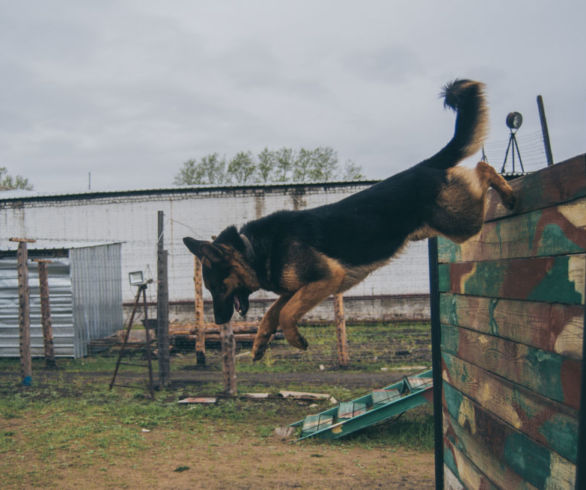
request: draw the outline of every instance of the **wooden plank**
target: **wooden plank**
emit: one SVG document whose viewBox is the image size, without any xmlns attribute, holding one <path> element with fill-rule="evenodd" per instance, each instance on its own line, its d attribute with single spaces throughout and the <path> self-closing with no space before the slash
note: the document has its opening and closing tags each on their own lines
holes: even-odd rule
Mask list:
<svg viewBox="0 0 586 490">
<path fill-rule="evenodd" d="M 493 375 L 474 365 L 444 352 L 444 382 L 445 397 L 458 397 L 460 393 L 476 402 L 489 412 L 525 434 L 533 440 L 556 452 L 562 457 L 575 464 L 577 456 L 578 430 L 577 411 L 542 397 L 502 378 Z"/>
<path fill-rule="evenodd" d="M 570 304 L 584 304 L 584 279 L 586 267 L 586 254 L 552 257 L 545 257 L 526 259 L 515 259 L 469 263 L 439 264 L 440 292 L 497 298 L 519 299 Z"/>
<path fill-rule="evenodd" d="M 447 465 L 444 465 L 444 490 L 465 490 L 465 488 L 452 471 Z"/>
<path fill-rule="evenodd" d="M 450 262 L 462 262 L 543 256 L 563 255 L 573 253 L 583 253 L 586 249 L 586 197 L 578 200 L 525 214 L 512 216 L 507 219 L 486 223 L 480 233 L 459 245 L 443 237 L 438 240 L 439 261 L 443 263 Z"/>
<path fill-rule="evenodd" d="M 515 383 L 575 409 L 579 409 L 581 370 L 581 362 L 572 359 L 568 359 L 554 353 L 547 352 L 514 342 L 462 328 L 455 328 L 450 326 L 442 325 L 442 352 L 454 355 L 481 368 L 510 380 Z"/>
<path fill-rule="evenodd" d="M 303 423 L 302 430 L 303 433 L 309 433 L 329 427 L 333 422 L 333 416 L 329 415 L 318 414 L 316 415 L 310 415 L 305 418 Z"/>
<path fill-rule="evenodd" d="M 480 438 L 471 436 L 469 432 L 463 429 L 456 420 L 452 418 L 447 410 L 443 411 L 444 441 L 446 441 L 467 457 L 482 474 L 486 475 L 490 475 L 490 479 L 498 488 L 512 488 L 533 489 L 538 488 L 533 485 L 528 483 L 519 475 L 510 468 L 494 453 L 486 446 Z"/>
<path fill-rule="evenodd" d="M 371 395 L 372 399 L 373 405 L 376 405 L 388 403 L 400 397 L 401 395 L 398 390 L 394 389 L 382 389 L 380 390 L 373 390 Z"/>
<path fill-rule="evenodd" d="M 349 419 L 356 416 L 366 413 L 367 409 L 365 402 L 359 402 L 349 401 L 340 403 L 337 415 L 338 419 Z"/>
<path fill-rule="evenodd" d="M 472 463 L 472 461 L 447 438 L 444 438 L 444 460 L 448 470 L 445 474 L 444 483 L 444 487 L 448 489 L 452 488 L 459 489 L 492 489 L 496 490 L 500 487 L 497 486 Z"/>
<path fill-rule="evenodd" d="M 534 173 L 509 182 L 518 198 L 518 203 L 512 212 L 503 206 L 495 192 L 491 192 L 487 204 L 486 221 L 492 220 L 513 214 L 520 214 L 570 201 L 586 195 L 586 155 L 580 155 L 571 159 L 543 169 Z"/>
<path fill-rule="evenodd" d="M 457 431 L 459 437 L 466 433 L 480 443 L 492 455 L 506 467 L 510 469 L 524 480 L 538 488 L 574 488 L 576 466 L 525 435 L 499 420 L 473 401 L 455 391 L 451 395 L 447 390 L 444 402 L 444 408 L 452 420 L 451 427 Z M 444 383 L 444 389 L 449 389 L 450 385 Z M 486 473 L 493 477 L 494 473 Z M 477 461 L 473 459 L 474 463 L 478 466 Z"/>
<path fill-rule="evenodd" d="M 566 305 L 554 303 L 548 303 L 446 294 L 440 296 L 440 320 L 443 324 L 464 327 L 501 337 L 577 360 L 582 359 L 582 347 L 584 327 L 584 307 L 580 305 Z"/>
</svg>

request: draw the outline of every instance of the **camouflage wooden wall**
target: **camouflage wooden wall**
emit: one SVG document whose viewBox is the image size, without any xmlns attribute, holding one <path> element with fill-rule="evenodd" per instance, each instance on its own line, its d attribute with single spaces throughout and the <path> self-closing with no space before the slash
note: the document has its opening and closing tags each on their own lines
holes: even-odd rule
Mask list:
<svg viewBox="0 0 586 490">
<path fill-rule="evenodd" d="M 586 154 L 513 181 L 520 202 L 514 213 L 507 212 L 493 193 L 490 197 L 485 227 L 479 235 L 460 246 L 444 239 L 439 241 L 440 313 L 442 327 L 444 463 L 446 488 L 574 488 L 577 453 L 584 315 L 586 247 Z"/>
</svg>

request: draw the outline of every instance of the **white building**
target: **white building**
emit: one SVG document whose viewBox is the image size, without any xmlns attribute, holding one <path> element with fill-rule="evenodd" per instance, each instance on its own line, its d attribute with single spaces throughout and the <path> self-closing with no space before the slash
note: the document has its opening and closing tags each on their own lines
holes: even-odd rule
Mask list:
<svg viewBox="0 0 586 490">
<path fill-rule="evenodd" d="M 125 304 L 133 300 L 136 291 L 128 284 L 128 272 L 142 269 L 148 277 L 156 278 L 157 214 L 159 210 L 164 212 L 164 244 L 169 253 L 169 297 L 171 304 L 171 318 L 180 314 L 172 305 L 184 305 L 190 312 L 194 297 L 193 276 L 193 257 L 183 245 L 182 238 L 186 236 L 209 239 L 231 223 L 238 227 L 248 221 L 281 209 L 302 209 L 334 202 L 369 186 L 373 182 L 353 182 L 347 183 L 262 185 L 217 187 L 199 187 L 107 192 L 92 192 L 64 195 L 50 195 L 20 191 L 0 192 L 0 246 L 4 249 L 11 246 L 7 240 L 11 237 L 24 237 L 50 241 L 55 243 L 77 241 L 122 242 L 122 291 Z M 398 307 L 406 298 L 409 305 L 418 300 L 421 311 L 414 317 L 427 316 L 428 273 L 427 242 L 412 243 L 400 256 L 345 294 L 362 304 L 356 311 L 357 318 L 361 317 L 360 311 L 366 313 L 364 319 L 373 320 L 395 317 L 409 317 L 407 309 L 387 314 L 384 308 Z M 269 299 L 273 297 L 270 293 L 260 291 L 251 296 L 251 317 L 261 316 Z M 149 294 L 154 301 L 155 287 L 149 289 Z M 350 314 L 354 309 L 350 304 Z"/>
</svg>

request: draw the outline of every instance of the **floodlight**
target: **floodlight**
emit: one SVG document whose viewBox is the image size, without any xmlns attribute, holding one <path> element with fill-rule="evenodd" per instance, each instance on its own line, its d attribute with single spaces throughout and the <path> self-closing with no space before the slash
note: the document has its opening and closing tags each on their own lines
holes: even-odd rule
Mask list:
<svg viewBox="0 0 586 490">
<path fill-rule="evenodd" d="M 139 286 L 143 284 L 144 284 L 143 273 L 142 271 L 135 271 L 129 273 L 129 282 L 131 286 Z"/>
</svg>

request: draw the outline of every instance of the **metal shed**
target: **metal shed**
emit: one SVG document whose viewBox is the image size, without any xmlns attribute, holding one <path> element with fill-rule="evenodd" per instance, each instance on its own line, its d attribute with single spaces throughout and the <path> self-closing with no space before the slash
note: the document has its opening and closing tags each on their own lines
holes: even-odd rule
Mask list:
<svg viewBox="0 0 586 490">
<path fill-rule="evenodd" d="M 42 333 L 38 265 L 34 259 L 49 259 L 48 275 L 55 356 L 80 358 L 87 355 L 89 341 L 105 337 L 122 328 L 121 243 L 74 243 L 38 241 L 28 245 L 29 255 L 28 265 L 29 271 L 31 337 L 31 351 L 33 356 L 44 356 Z M 0 242 L 0 357 L 19 357 L 18 288 L 16 244 L 4 240 Z"/>
</svg>

